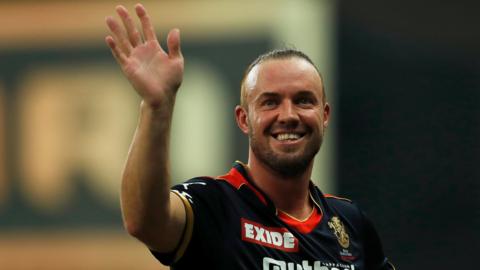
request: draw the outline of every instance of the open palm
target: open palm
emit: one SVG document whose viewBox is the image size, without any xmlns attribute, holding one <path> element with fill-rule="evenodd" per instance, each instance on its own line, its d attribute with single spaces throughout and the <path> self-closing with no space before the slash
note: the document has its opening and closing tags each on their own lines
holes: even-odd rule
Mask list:
<svg viewBox="0 0 480 270">
<path fill-rule="evenodd" d="M 139 95 L 150 105 L 159 105 L 175 96 L 176 92 L 181 84 L 183 76 L 184 62 L 180 47 L 180 38 L 178 29 L 171 30 L 168 35 L 167 39 L 168 53 L 164 51 L 157 40 L 155 32 L 145 9 L 142 5 L 138 4 L 135 8 L 137 14 L 141 22 L 145 41 L 143 41 L 140 33 L 136 28 L 127 10 L 123 6 L 119 6 L 115 9 L 122 20 L 125 30 L 111 17 L 107 17 L 106 22 L 112 34 L 106 37 L 106 41 L 122 70 Z"/>
</svg>

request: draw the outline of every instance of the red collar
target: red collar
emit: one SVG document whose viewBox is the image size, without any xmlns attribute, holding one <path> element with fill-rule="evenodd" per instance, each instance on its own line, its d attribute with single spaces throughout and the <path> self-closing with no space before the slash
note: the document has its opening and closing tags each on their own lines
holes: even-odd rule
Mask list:
<svg viewBox="0 0 480 270">
<path fill-rule="evenodd" d="M 217 179 L 226 181 L 238 190 L 244 185 L 249 188 L 264 205 L 267 206 L 271 205 L 279 218 L 285 223 L 299 232 L 305 234 L 310 233 L 321 221 L 323 216 L 323 212 L 320 206 L 316 201 L 314 197 L 310 196 L 314 204 L 314 208 L 312 213 L 306 220 L 302 221 L 297 220 L 280 211 L 278 211 L 265 194 L 253 184 L 253 183 L 246 167 L 243 163 L 237 161 L 230 171 L 226 175 L 218 176 Z"/>
<path fill-rule="evenodd" d="M 249 177 L 248 172 L 243 163 L 237 161 L 230 171 L 226 175 L 218 176 L 217 179 L 225 180 L 233 186 L 238 190 L 244 185 L 251 189 L 258 198 L 263 204 L 268 205 L 265 195 L 258 189 L 249 181 L 246 179 Z"/>
<path fill-rule="evenodd" d="M 297 231 L 303 234 L 308 234 L 321 222 L 323 215 L 321 208 L 319 212 L 318 207 L 314 206 L 313 210 L 309 217 L 305 220 L 301 221 L 296 219 L 281 211 L 278 211 L 278 217 L 285 223 L 291 227 L 295 228 Z"/>
</svg>

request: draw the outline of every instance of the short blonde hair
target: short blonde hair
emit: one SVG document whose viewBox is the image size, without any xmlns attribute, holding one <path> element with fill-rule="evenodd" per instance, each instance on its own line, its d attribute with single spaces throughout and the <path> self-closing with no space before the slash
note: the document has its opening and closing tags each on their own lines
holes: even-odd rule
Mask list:
<svg viewBox="0 0 480 270">
<path fill-rule="evenodd" d="M 262 54 L 255 59 L 247 68 L 244 73 L 241 83 L 240 104 L 243 108 L 248 109 L 247 102 L 247 98 L 248 94 L 245 88 L 245 82 L 246 78 L 252 69 L 256 66 L 268 60 L 281 59 L 287 59 L 296 57 L 305 60 L 311 64 L 319 74 L 322 84 L 322 101 L 325 105 L 326 101 L 326 96 L 325 89 L 323 81 L 323 77 L 317 67 L 309 57 L 303 52 L 293 48 L 284 48 L 282 49 L 276 49 Z"/>
</svg>

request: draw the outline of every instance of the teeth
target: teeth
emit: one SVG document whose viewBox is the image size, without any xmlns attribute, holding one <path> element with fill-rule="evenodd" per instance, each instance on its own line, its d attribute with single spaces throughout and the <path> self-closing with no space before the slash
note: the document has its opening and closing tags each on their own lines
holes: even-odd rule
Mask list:
<svg viewBox="0 0 480 270">
<path fill-rule="evenodd" d="M 277 140 L 281 141 L 288 140 L 295 140 L 300 138 L 300 135 L 299 134 L 289 133 L 283 133 L 285 134 L 280 134 L 277 136 Z"/>
</svg>

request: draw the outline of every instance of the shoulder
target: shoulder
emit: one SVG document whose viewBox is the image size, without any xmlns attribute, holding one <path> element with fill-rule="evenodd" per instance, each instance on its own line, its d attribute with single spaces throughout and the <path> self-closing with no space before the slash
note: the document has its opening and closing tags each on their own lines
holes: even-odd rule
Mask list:
<svg viewBox="0 0 480 270">
<path fill-rule="evenodd" d="M 193 198 L 196 198 L 196 200 L 209 201 L 220 199 L 225 196 L 224 187 L 224 183 L 216 178 L 205 176 L 198 177 L 192 178 L 182 183 L 181 183 L 175 185 L 170 189 L 174 192 L 186 198 L 191 203 L 193 202 Z"/>
<path fill-rule="evenodd" d="M 202 176 L 200 177 L 196 177 L 175 185 L 171 189 L 187 191 L 188 190 L 193 190 L 205 188 L 210 187 L 215 184 L 215 179 L 211 177 L 206 176 Z"/>
<path fill-rule="evenodd" d="M 352 204 L 353 202 L 352 200 L 347 198 L 334 195 L 330 194 L 324 194 L 324 197 L 329 200 L 331 201 L 338 202 L 346 202 Z"/>
<path fill-rule="evenodd" d="M 219 181 L 219 179 L 214 177 L 206 176 L 199 176 L 187 180 L 183 182 L 176 184 L 171 188 L 174 189 L 179 189 L 186 190 L 193 189 L 216 188 L 220 187 L 223 181 Z"/>
<path fill-rule="evenodd" d="M 324 194 L 324 197 L 329 206 L 335 208 L 333 209 L 342 210 L 349 209 L 353 210 L 357 210 L 358 208 L 356 204 L 350 199 L 330 194 Z"/>
<path fill-rule="evenodd" d="M 329 194 L 325 194 L 324 196 L 326 204 L 328 205 L 328 207 L 332 212 L 332 214 L 341 217 L 345 220 L 347 220 L 356 227 L 363 227 L 364 219 L 363 213 L 359 206 L 355 202 L 348 198 L 338 196 Z"/>
</svg>

